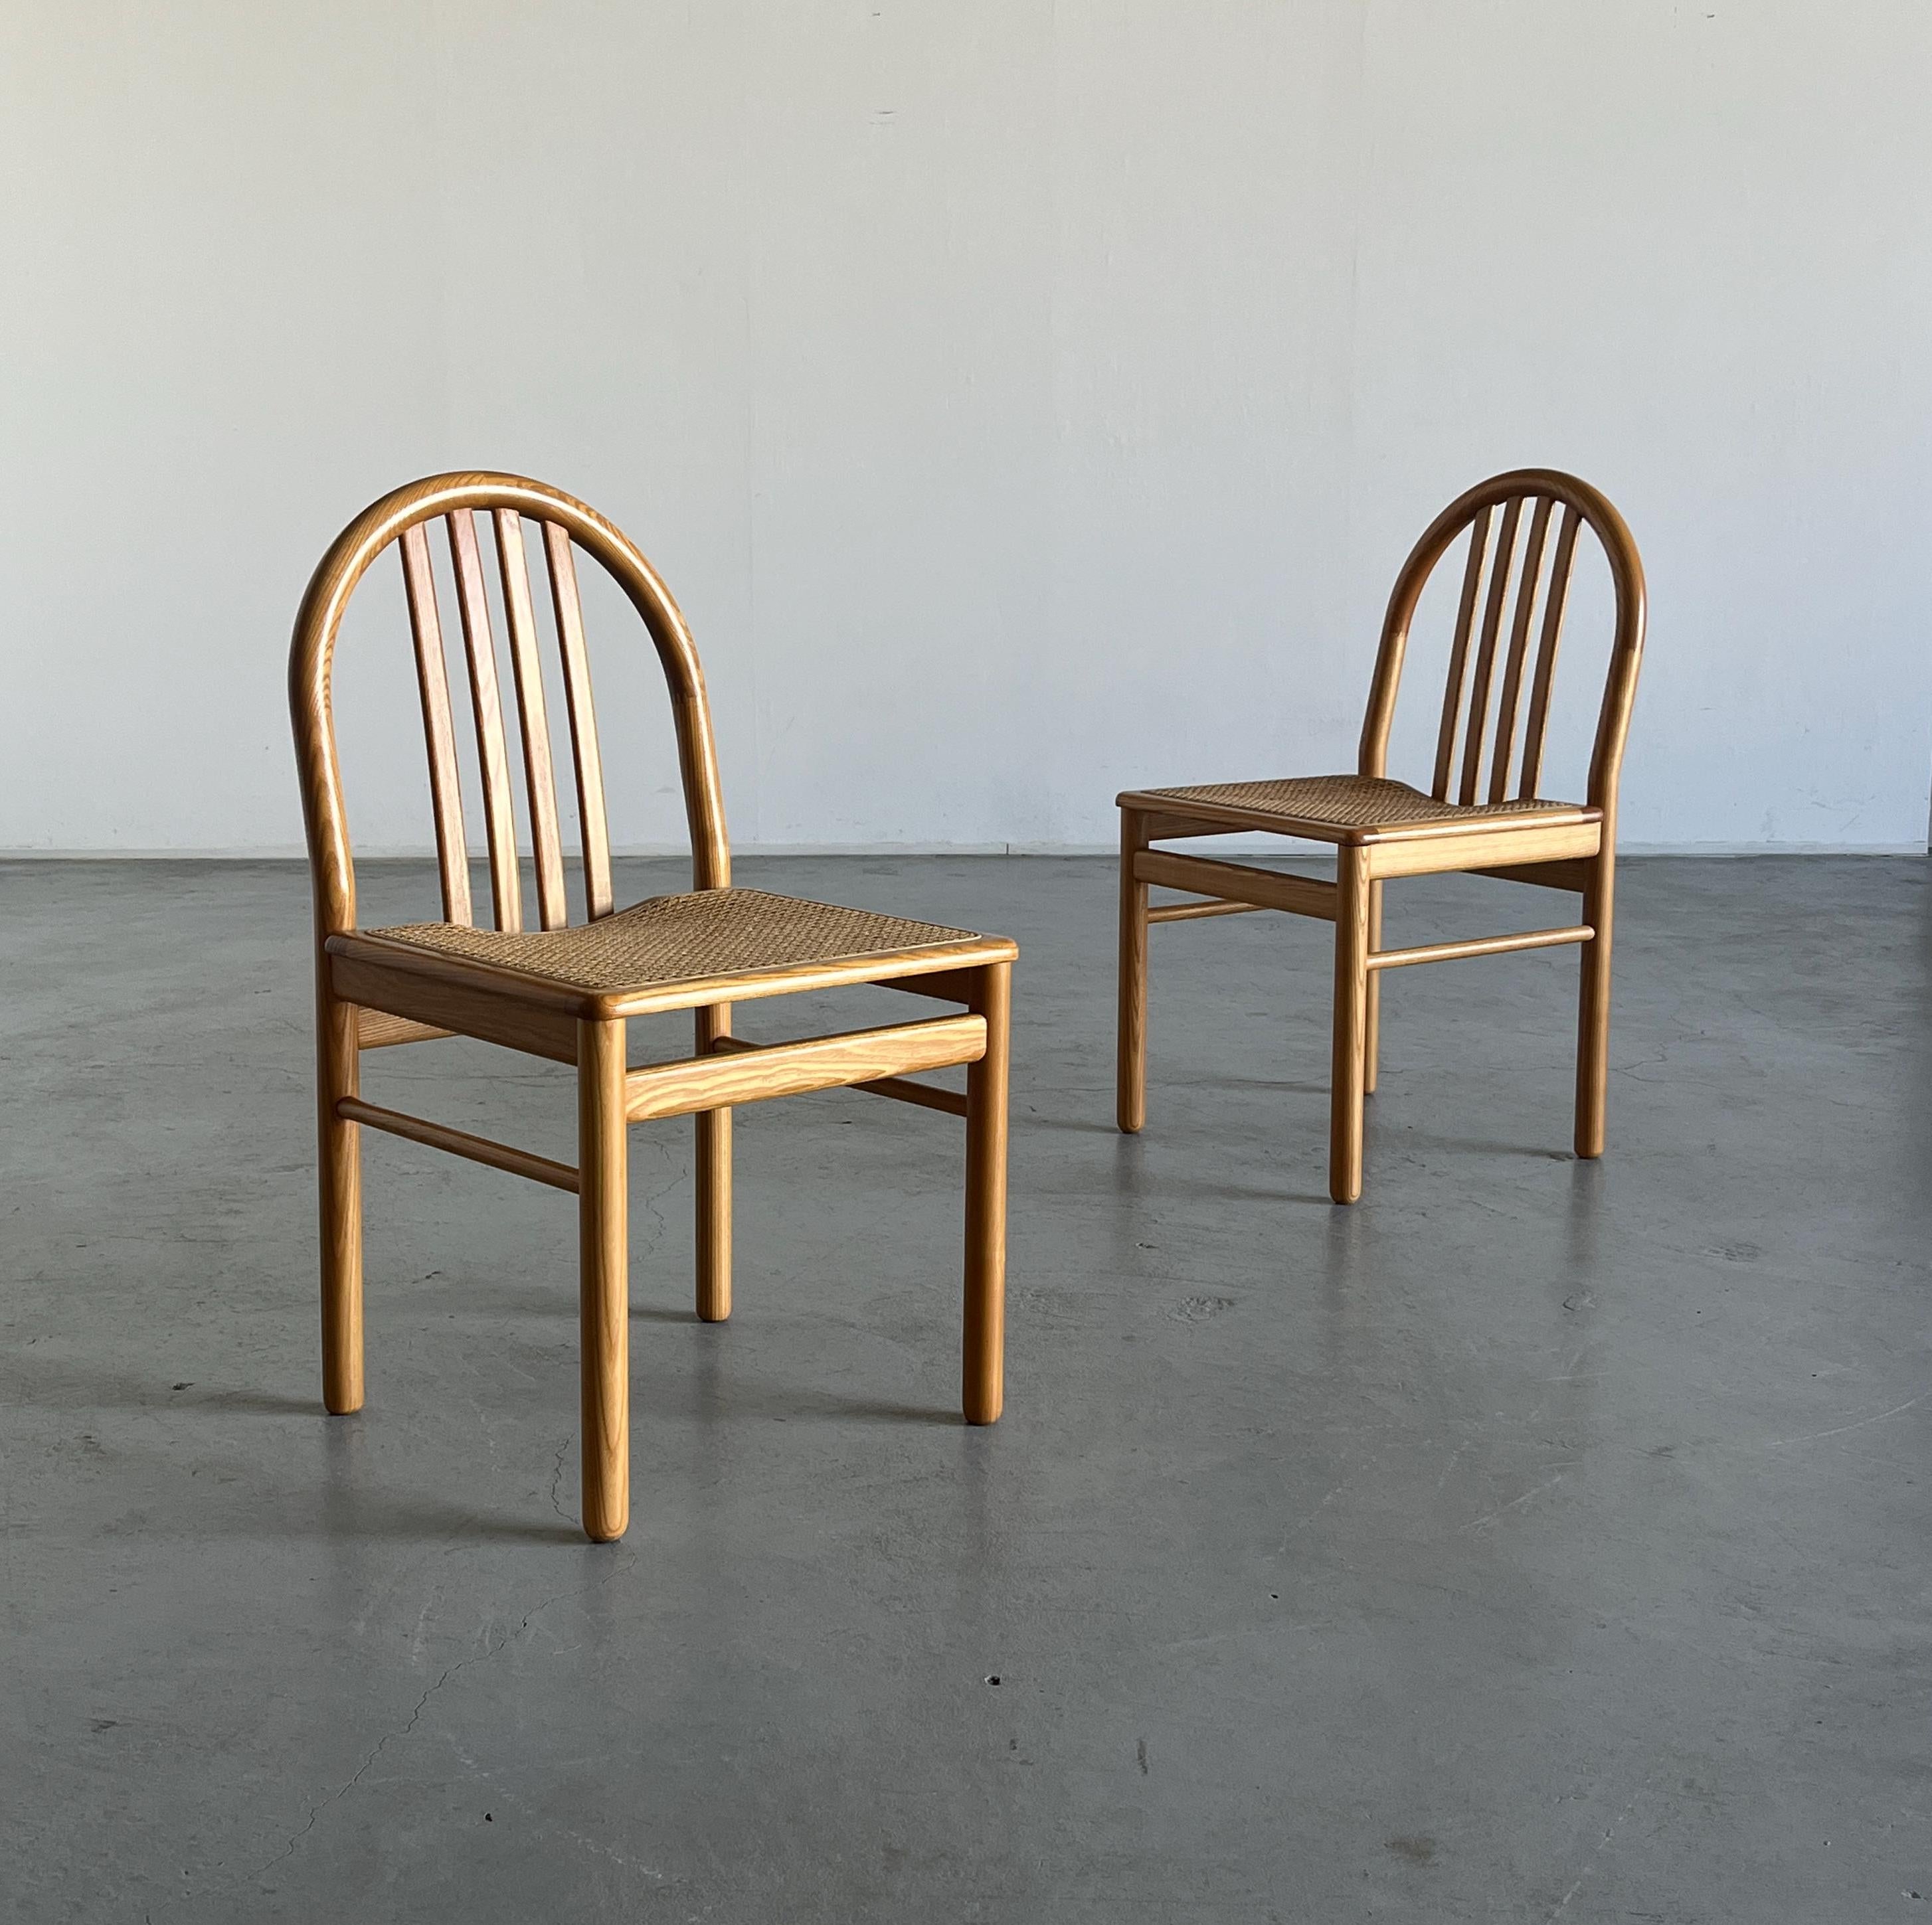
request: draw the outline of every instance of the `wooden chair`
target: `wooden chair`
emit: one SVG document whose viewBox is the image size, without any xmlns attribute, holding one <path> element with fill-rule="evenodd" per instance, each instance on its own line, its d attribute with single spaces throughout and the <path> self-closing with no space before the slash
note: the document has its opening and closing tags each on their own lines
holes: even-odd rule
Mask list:
<svg viewBox="0 0 1932 1925">
<path fill-rule="evenodd" d="M 628 1516 L 626 1125 L 692 1114 L 697 1125 L 697 1315 L 722 1321 L 730 1309 L 731 1105 L 842 1086 L 963 1116 L 967 1126 L 963 1413 L 970 1423 L 992 1423 L 1002 1409 L 1009 983 L 1017 947 L 1009 940 L 733 887 L 712 729 L 698 655 L 680 610 L 642 553 L 610 523 L 563 493 L 508 474 L 443 474 L 402 487 L 371 505 L 334 541 L 310 583 L 293 631 L 290 690 L 314 883 L 319 1070 L 323 1389 L 329 1412 L 352 1412 L 364 1402 L 360 1132 L 366 1125 L 574 1193 L 580 1223 L 583 1527 L 594 1541 L 620 1537 Z M 332 654 L 346 605 L 364 571 L 392 544 L 398 549 L 414 636 L 444 911 L 442 922 L 362 931 L 332 717 Z M 692 850 L 694 891 L 614 908 L 603 786 L 574 556 L 579 547 L 604 567 L 644 620 L 668 678 Z M 358 1084 L 361 1053 L 457 1033 L 576 1067 L 579 1150 L 575 1168 L 363 1101 Z M 841 985 L 878 983 L 964 1007 L 962 1014 L 758 1047 L 731 1037 L 733 1003 Z M 429 525 L 442 520 L 450 549 L 478 751 L 494 928 L 474 926 L 464 817 Z M 581 841 L 584 921 L 570 924 L 540 653 L 524 530 L 541 529 L 568 716 Z M 517 826 L 483 557 L 490 534 L 508 640 L 536 885 L 536 928 L 524 928 Z M 629 1020 L 682 1009 L 695 1012 L 696 1054 L 645 1067 L 626 1067 Z M 906 1078 L 911 1072 L 969 1065 L 965 1095 Z"/>
<path fill-rule="evenodd" d="M 1144 1123 L 1148 925 L 1270 908 L 1336 923 L 1330 1189 L 1337 1204 L 1355 1201 L 1362 1186 L 1364 1097 L 1376 1084 L 1380 973 L 1412 964 L 1569 943 L 1582 946 L 1574 1148 L 1580 1158 L 1600 1156 L 1604 1144 L 1617 785 L 1642 649 L 1646 608 L 1642 567 L 1617 510 L 1594 487 L 1562 472 L 1530 469 L 1486 480 L 1448 506 L 1424 534 L 1400 572 L 1388 607 L 1354 775 L 1129 791 L 1118 798 L 1122 815 L 1118 1069 L 1118 1126 L 1131 1134 Z M 1545 800 L 1540 793 L 1552 683 L 1580 530 L 1586 524 L 1603 547 L 1615 590 L 1614 634 L 1584 803 Z M 1519 934 L 1392 950 L 1381 949 L 1383 883 L 1393 877 L 1467 871 L 1580 894 L 1582 915 L 1575 925 Z M 1468 538 L 1431 787 L 1427 793 L 1386 777 L 1387 751 L 1405 650 L 1418 601 L 1436 563 L 1463 535 Z M 1308 879 L 1154 849 L 1162 840 L 1259 830 L 1332 844 L 1337 851 L 1336 880 Z M 1149 907 L 1150 884 L 1208 900 Z"/>
</svg>

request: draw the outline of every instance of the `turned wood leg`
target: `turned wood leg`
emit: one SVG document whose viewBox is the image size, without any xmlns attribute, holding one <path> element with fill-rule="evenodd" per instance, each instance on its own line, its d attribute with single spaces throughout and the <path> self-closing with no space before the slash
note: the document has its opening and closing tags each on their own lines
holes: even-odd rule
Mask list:
<svg viewBox="0 0 1932 1925">
<path fill-rule="evenodd" d="M 1135 857 L 1148 846 L 1142 814 L 1135 811 L 1122 811 L 1119 918 L 1118 995 L 1117 1045 L 1117 1124 L 1121 1132 L 1137 1133 L 1144 1124 L 1148 993 L 1148 886 L 1134 874 Z"/>
<path fill-rule="evenodd" d="M 578 1030 L 582 1500 L 583 1528 L 593 1542 L 621 1537 L 628 1524 L 629 1493 L 627 1127 L 625 1113 L 626 1025 L 621 1021 L 579 1021 Z"/>
<path fill-rule="evenodd" d="M 1003 1410 L 1004 1330 L 1006 1224 L 1009 1018 L 1011 964 L 1000 962 L 976 971 L 972 1007 L 986 1020 L 986 1055 L 968 1067 L 962 1408 L 968 1423 L 983 1425 L 996 1421 Z"/>
<path fill-rule="evenodd" d="M 1583 919 L 1595 932 L 1592 940 L 1581 945 L 1578 1053 L 1574 1147 L 1577 1157 L 1587 1159 L 1600 1157 L 1605 1147 L 1614 887 L 1614 853 L 1606 849 L 1591 865 L 1591 883 L 1584 896 Z"/>
<path fill-rule="evenodd" d="M 1378 1085 L 1378 1066 L 1381 972 L 1372 972 L 1367 976 L 1365 1002 L 1363 1085 L 1365 1094 L 1373 1094 Z M 1382 948 L 1384 883 L 1375 880 L 1370 884 L 1367 946 L 1371 953 Z"/>
<path fill-rule="evenodd" d="M 733 1207 L 732 1111 L 729 1108 L 696 1113 L 694 1120 L 696 1136 L 696 1314 L 704 1322 L 722 1322 L 730 1318 L 732 1305 L 732 1222 Z M 716 1039 L 730 1034 L 730 1006 L 721 1004 L 696 1010 L 696 1046 L 699 1054 L 710 1054 Z"/>
<path fill-rule="evenodd" d="M 326 1408 L 332 1414 L 347 1414 L 361 1409 L 364 1399 L 364 1363 L 362 1230 L 359 1126 L 338 1115 L 337 1102 L 360 1093 L 357 1009 L 331 994 L 325 984 L 318 989 L 317 1009 L 320 1278 L 323 1395 Z"/>
<path fill-rule="evenodd" d="M 1370 883 L 1364 851 L 1346 847 L 1339 850 L 1333 1040 L 1330 1184 L 1331 1198 L 1338 1204 L 1352 1204 L 1359 1198 L 1362 1186 L 1366 1027 L 1369 984 L 1366 960 L 1369 948 Z"/>
</svg>

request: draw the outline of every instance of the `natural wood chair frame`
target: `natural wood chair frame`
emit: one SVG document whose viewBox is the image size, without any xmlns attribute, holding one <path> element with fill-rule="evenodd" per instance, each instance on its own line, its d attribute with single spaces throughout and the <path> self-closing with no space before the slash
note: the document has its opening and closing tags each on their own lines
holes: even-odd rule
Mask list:
<svg viewBox="0 0 1932 1925">
<path fill-rule="evenodd" d="M 360 1132 L 372 1126 L 575 1194 L 580 1222 L 583 1527 L 594 1541 L 620 1537 L 628 1519 L 627 1124 L 684 1114 L 696 1117 L 696 1314 L 715 1323 L 731 1310 L 731 1107 L 785 1095 L 844 1087 L 964 1117 L 967 1137 L 962 1408 L 969 1423 L 991 1424 L 1002 1410 L 1010 973 L 1016 947 L 1003 937 L 976 937 L 614 993 L 593 992 L 361 931 L 331 703 L 332 655 L 344 611 L 361 577 L 385 549 L 399 545 L 416 645 L 446 922 L 472 922 L 468 849 L 428 524 L 442 518 L 448 531 L 470 673 L 496 928 L 522 928 L 518 836 L 476 516 L 492 517 L 522 741 L 540 925 L 551 931 L 566 925 L 566 880 L 522 522 L 542 527 L 568 711 L 587 913 L 592 922 L 614 913 L 604 790 L 572 547 L 594 556 L 623 590 L 655 643 L 671 697 L 697 892 L 730 887 L 730 855 L 710 714 L 696 648 L 675 602 L 643 554 L 612 523 L 567 494 L 520 476 L 474 472 L 434 476 L 394 490 L 365 511 L 334 541 L 308 586 L 293 631 L 290 690 L 314 887 L 320 1120 L 322 1372 L 326 1409 L 351 1413 L 364 1401 Z M 574 1167 L 363 1101 L 358 1083 L 362 1053 L 456 1033 L 575 1066 L 579 1154 Z M 844 1034 L 755 1046 L 730 1036 L 734 1001 L 872 982 L 964 1006 L 964 1013 Z M 686 1060 L 628 1068 L 626 1025 L 633 1018 L 689 1008 L 695 1013 L 696 1054 Z M 914 1072 L 967 1065 L 964 1094 L 908 1080 Z"/>
<path fill-rule="evenodd" d="M 1430 525 L 1399 573 L 1388 607 L 1360 742 L 1358 779 L 1382 780 L 1406 648 L 1418 601 L 1437 564 L 1466 531 L 1470 537 L 1438 734 L 1432 798 L 1468 811 L 1540 801 L 1550 697 L 1580 527 L 1588 526 L 1606 557 L 1616 596 L 1612 643 L 1583 804 L 1518 814 L 1446 813 L 1432 820 L 1348 826 L 1205 802 L 1167 790 L 1122 793 L 1116 1116 L 1120 1129 L 1132 1134 L 1144 1125 L 1148 925 L 1271 908 L 1335 923 L 1330 1192 L 1336 1204 L 1353 1203 L 1362 1191 L 1364 1098 L 1376 1086 L 1381 973 L 1390 968 L 1547 946 L 1579 945 L 1582 960 L 1574 1142 L 1579 1158 L 1598 1158 L 1604 1150 L 1618 786 L 1646 634 L 1646 589 L 1640 558 L 1622 515 L 1599 490 L 1572 475 L 1528 469 L 1494 476 L 1462 494 Z M 1574 925 L 1388 951 L 1381 949 L 1384 883 L 1405 876 L 1465 871 L 1580 895 L 1582 916 Z M 1333 883 L 1155 850 L 1154 842 L 1256 829 L 1334 844 L 1338 860 Z M 1172 888 L 1202 900 L 1150 905 L 1149 885 Z M 1530 703 L 1516 758 L 1518 715 L 1526 691 Z"/>
</svg>

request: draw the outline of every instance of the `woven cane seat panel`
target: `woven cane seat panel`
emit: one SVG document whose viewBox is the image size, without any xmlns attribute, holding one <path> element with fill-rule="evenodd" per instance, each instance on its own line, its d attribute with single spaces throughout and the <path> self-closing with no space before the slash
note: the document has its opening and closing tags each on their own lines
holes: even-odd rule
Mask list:
<svg viewBox="0 0 1932 1925">
<path fill-rule="evenodd" d="M 368 932 L 390 940 L 515 970 L 586 991 L 613 993 L 792 967 L 861 960 L 868 955 L 983 940 L 970 931 L 735 887 L 653 898 L 588 925 L 550 931 L 512 934 L 438 922 L 398 926 Z"/>
<path fill-rule="evenodd" d="M 1556 811 L 1575 812 L 1575 804 L 1534 799 L 1465 805 L 1442 802 L 1401 781 L 1346 775 L 1168 788 L 1146 791 L 1146 794 L 1180 804 L 1193 802 L 1342 829 L 1384 829 L 1482 817 L 1524 816 Z"/>
</svg>

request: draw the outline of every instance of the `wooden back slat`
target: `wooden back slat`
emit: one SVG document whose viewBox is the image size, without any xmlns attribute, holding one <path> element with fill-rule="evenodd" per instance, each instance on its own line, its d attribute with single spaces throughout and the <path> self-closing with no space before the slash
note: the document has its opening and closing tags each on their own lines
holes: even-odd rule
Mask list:
<svg viewBox="0 0 1932 1925">
<path fill-rule="evenodd" d="M 445 921 L 466 927 L 472 922 L 466 832 L 441 626 L 427 535 L 420 523 L 404 531 L 400 542 L 428 756 L 430 781 Z"/>
<path fill-rule="evenodd" d="M 1550 497 L 1538 497 L 1536 501 L 1519 580 L 1504 679 L 1498 702 L 1488 801 L 1496 804 L 1504 799 L 1514 751 L 1517 716 L 1529 636 L 1540 580 L 1548 525 L 1554 503 Z"/>
<path fill-rule="evenodd" d="M 1447 800 L 1453 771 L 1456 736 L 1466 674 L 1468 647 L 1475 610 L 1481 589 L 1492 511 L 1486 507 L 1478 513 L 1470 526 L 1469 547 L 1448 673 L 1432 792 L 1438 799 Z"/>
<path fill-rule="evenodd" d="M 494 638 L 472 511 L 457 511 L 446 517 L 458 586 L 459 607 L 467 655 L 480 761 L 496 927 L 504 932 L 520 932 L 521 928 L 520 893 L 515 823 L 496 670 Z"/>
<path fill-rule="evenodd" d="M 520 516 L 513 510 L 498 508 L 494 516 L 501 584 L 508 630 L 523 748 L 541 927 L 546 931 L 565 927 L 568 918 L 546 704 Z"/>
<path fill-rule="evenodd" d="M 1383 778 L 1410 631 L 1435 570 L 1465 536 L 1469 544 L 1438 742 L 1433 793 L 1438 799 L 1473 805 L 1485 790 L 1491 802 L 1505 800 L 1525 682 L 1530 690 L 1516 795 L 1540 800 L 1554 669 L 1579 539 L 1587 526 L 1607 563 L 1614 598 L 1610 655 L 1589 767 L 1586 799 L 1612 827 L 1620 773 L 1644 646 L 1647 598 L 1642 562 L 1624 519 L 1600 490 L 1570 474 L 1541 467 L 1497 474 L 1468 489 L 1436 516 L 1410 551 L 1390 591 L 1358 746 L 1358 773 Z M 1517 598 L 1512 612 L 1496 731 L 1496 758 L 1486 786 L 1480 766 L 1490 687 L 1513 574 Z M 1459 784 L 1454 781 L 1474 611 L 1480 598 L 1486 608 Z M 1527 556 L 1520 571 L 1510 564 L 1525 505 L 1532 505 Z M 1533 661 L 1530 643 L 1540 599 L 1543 613 Z M 1504 510 L 1502 529 L 1492 534 L 1495 510 Z"/>
<path fill-rule="evenodd" d="M 1510 581 L 1516 537 L 1523 498 L 1513 496 L 1506 503 L 1491 571 L 1480 643 L 1470 696 L 1460 785 L 1460 801 L 1466 805 L 1474 802 L 1480 776 L 1484 742 L 1497 645 L 1504 604 Z"/>
<path fill-rule="evenodd" d="M 1551 690 L 1581 519 L 1574 506 L 1566 504 L 1559 522 L 1532 682 L 1529 709 L 1525 731 L 1519 797 L 1534 799 L 1540 783 Z"/>
<path fill-rule="evenodd" d="M 610 914 L 614 905 L 608 826 L 598 742 L 577 577 L 569 532 L 554 522 L 542 524 L 571 730 L 577 789 L 587 917 L 592 921 Z"/>
</svg>

